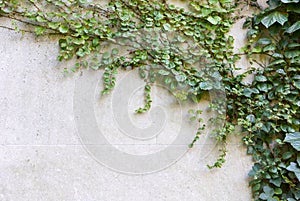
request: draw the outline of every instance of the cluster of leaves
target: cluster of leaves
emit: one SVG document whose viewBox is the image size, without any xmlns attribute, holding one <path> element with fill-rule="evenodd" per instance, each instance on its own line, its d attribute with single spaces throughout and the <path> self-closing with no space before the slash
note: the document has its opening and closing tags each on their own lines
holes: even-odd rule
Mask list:
<svg viewBox="0 0 300 201">
<path fill-rule="evenodd" d="M 104 69 L 103 79 L 104 87 L 103 94 L 107 94 L 114 88 L 117 74 L 120 69 L 138 69 L 141 77 L 145 82 L 145 105 L 135 111 L 142 114 L 151 108 L 151 85 L 156 82 L 166 85 L 175 96 L 183 101 L 189 100 L 198 103 L 205 94 L 212 90 L 220 94 L 225 87 L 226 99 L 215 99 L 210 108 L 221 114 L 210 121 L 216 124 L 226 123 L 215 131 L 215 137 L 221 145 L 221 153 L 215 164 L 209 167 L 221 167 L 225 160 L 227 135 L 232 133 L 237 125 L 241 126 L 245 132 L 244 142 L 247 146 L 247 152 L 252 155 L 255 163 L 250 174 L 254 198 L 258 200 L 299 200 L 300 158 L 299 108 L 300 104 L 299 92 L 300 88 L 300 20 L 299 22 L 300 6 L 299 0 L 269 0 L 269 7 L 246 21 L 245 27 L 249 28 L 248 36 L 249 42 L 244 51 L 249 57 L 251 62 L 259 64 L 260 68 L 253 68 L 245 73 L 234 76 L 236 71 L 235 62 L 239 57 L 233 53 L 233 37 L 226 35 L 234 22 L 233 13 L 237 6 L 230 0 L 192 0 L 188 2 L 189 9 L 179 8 L 162 0 L 153 1 L 141 0 L 110 0 L 106 6 L 102 6 L 82 0 L 0 0 L 0 18 L 9 18 L 16 24 L 23 23 L 27 26 L 3 27 L 21 32 L 31 32 L 38 36 L 54 35 L 59 38 L 60 53 L 58 57 L 60 61 L 75 58 L 79 61 L 71 71 L 87 67 L 95 70 Z M 200 117 L 201 111 L 189 111 L 192 120 L 198 120 L 199 128 L 191 147 L 200 137 L 201 133 L 205 128 Z M 255 74 L 255 80 L 250 84 L 244 83 L 244 78 L 250 74 Z"/>
<path fill-rule="evenodd" d="M 300 126 L 300 17 L 300 0 L 268 0 L 269 7 L 245 21 L 245 27 L 249 28 L 248 34 L 249 44 L 243 50 L 250 56 L 251 62 L 257 63 L 260 67 L 254 71 L 255 75 L 254 81 L 250 84 L 245 84 L 241 81 L 241 86 L 234 88 L 234 93 L 236 98 L 238 123 L 242 126 L 243 130 L 247 132 L 244 141 L 247 146 L 247 152 L 252 155 L 255 163 L 249 175 L 253 178 L 250 184 L 252 188 L 254 196 L 257 200 L 266 200 L 271 201 L 282 200 L 295 201 L 300 199 L 300 134 L 299 130 Z"/>
<path fill-rule="evenodd" d="M 16 26 L 12 28 L 6 27 L 21 32 L 33 32 L 36 36 L 53 35 L 59 37 L 60 52 L 58 57 L 59 61 L 77 58 L 78 62 L 70 71 L 74 71 L 86 67 L 96 70 L 100 69 L 104 70 L 103 78 L 104 86 L 103 94 L 107 94 L 115 87 L 116 75 L 120 69 L 131 69 L 138 68 L 142 79 L 146 81 L 145 92 L 145 106 L 136 110 L 137 114 L 148 111 L 151 106 L 151 85 L 155 82 L 160 82 L 167 86 L 176 97 L 183 101 L 189 100 L 198 103 L 203 95 L 211 90 L 221 90 L 221 80 L 224 75 L 232 74 L 235 58 L 232 51 L 233 38 L 226 35 L 234 21 L 231 15 L 235 9 L 235 5 L 229 0 L 222 0 L 190 1 L 188 10 L 168 4 L 164 1 L 130 0 L 110 0 L 107 5 L 103 6 L 82 0 L 0 0 L 0 17 L 12 19 L 15 24 L 26 23 L 25 27 Z M 221 157 L 214 166 L 219 168 L 225 160 L 226 150 L 225 146 L 226 142 L 227 129 L 223 129 L 222 134 L 216 133 L 218 141 L 223 145 Z M 218 106 L 214 107 L 225 114 L 225 109 Z M 122 54 L 120 53 L 125 46 L 126 51 Z M 180 48 L 186 44 L 186 48 Z M 109 50 L 104 52 L 105 48 Z M 69 68 L 64 70 L 68 72 Z"/>
</svg>

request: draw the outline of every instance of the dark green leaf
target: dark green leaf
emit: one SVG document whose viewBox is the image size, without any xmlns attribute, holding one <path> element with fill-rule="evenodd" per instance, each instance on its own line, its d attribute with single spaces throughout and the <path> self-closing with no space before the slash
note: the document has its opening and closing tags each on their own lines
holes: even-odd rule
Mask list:
<svg viewBox="0 0 300 201">
<path fill-rule="evenodd" d="M 268 28 L 276 22 L 280 23 L 282 25 L 286 22 L 288 21 L 288 15 L 287 13 L 277 12 L 279 11 L 275 11 L 271 13 L 262 19 L 262 21 L 261 21 L 263 25 L 267 28 Z"/>
</svg>

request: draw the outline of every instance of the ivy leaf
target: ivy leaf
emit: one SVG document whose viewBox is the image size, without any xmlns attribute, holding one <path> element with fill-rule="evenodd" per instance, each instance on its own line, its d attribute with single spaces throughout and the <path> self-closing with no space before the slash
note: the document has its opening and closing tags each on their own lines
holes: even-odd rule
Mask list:
<svg viewBox="0 0 300 201">
<path fill-rule="evenodd" d="M 209 16 L 207 19 L 210 23 L 214 25 L 218 24 L 221 20 L 221 19 L 223 19 L 218 16 L 213 16 L 215 17 Z"/>
<path fill-rule="evenodd" d="M 261 75 L 262 76 L 257 76 L 256 75 L 255 80 L 259 82 L 263 82 L 267 81 L 267 78 L 266 77 Z"/>
<path fill-rule="evenodd" d="M 52 29 L 57 29 L 60 25 L 60 23 L 58 22 L 52 22 L 48 23 L 48 26 Z"/>
<path fill-rule="evenodd" d="M 274 65 L 283 64 L 281 63 L 286 63 L 285 60 L 281 59 L 277 60 L 274 61 L 269 64 L 270 66 Z"/>
<path fill-rule="evenodd" d="M 268 28 L 276 22 L 280 23 L 282 25 L 286 22 L 288 21 L 288 14 L 276 11 L 274 12 L 273 12 L 265 17 L 261 20 L 262 24 L 267 28 Z"/>
<path fill-rule="evenodd" d="M 292 172 L 294 172 L 298 180 L 300 181 L 300 169 L 297 165 L 296 163 L 292 162 L 290 164 L 286 169 Z"/>
<path fill-rule="evenodd" d="M 295 23 L 286 30 L 287 33 L 292 33 L 300 29 L 300 21 L 298 21 Z"/>
<path fill-rule="evenodd" d="M 193 36 L 194 34 L 194 32 L 189 30 L 185 30 L 184 33 L 188 36 Z"/>
<path fill-rule="evenodd" d="M 42 35 L 46 30 L 46 28 L 38 26 L 36 27 L 35 28 L 35 34 L 38 35 Z"/>
<path fill-rule="evenodd" d="M 201 82 L 200 85 L 199 85 L 202 90 L 211 90 L 212 88 L 212 86 L 207 82 Z"/>
<path fill-rule="evenodd" d="M 298 3 L 300 0 L 281 0 L 281 2 L 286 3 Z"/>
<path fill-rule="evenodd" d="M 164 30 L 169 31 L 171 30 L 171 25 L 168 23 L 167 23 L 163 24 L 163 26 Z"/>
<path fill-rule="evenodd" d="M 288 12 L 292 12 L 300 14 L 300 8 L 299 4 L 294 5 L 296 4 L 288 4 L 287 6 L 287 10 Z"/>
<path fill-rule="evenodd" d="M 182 81 L 186 80 L 187 77 L 185 75 L 181 74 L 177 75 L 175 77 L 178 82 L 184 82 Z"/>
<path fill-rule="evenodd" d="M 285 57 L 290 58 L 294 58 L 300 56 L 300 50 L 291 50 L 287 51 L 284 53 Z"/>
<path fill-rule="evenodd" d="M 298 151 L 300 151 L 300 132 L 296 132 L 292 133 L 288 133 L 285 138 L 284 141 L 284 142 L 288 142 L 289 143 Z"/>
<path fill-rule="evenodd" d="M 272 40 L 271 40 L 267 38 L 260 38 L 257 42 L 258 44 L 267 45 L 272 43 Z"/>
<path fill-rule="evenodd" d="M 171 73 L 169 72 L 164 70 L 160 70 L 157 72 L 161 75 L 169 75 Z"/>
<path fill-rule="evenodd" d="M 280 187 L 282 182 L 282 180 L 279 176 L 279 178 L 269 180 L 271 181 L 269 182 L 275 185 L 275 186 Z"/>
<path fill-rule="evenodd" d="M 293 83 L 296 88 L 300 89 L 300 81 L 294 81 Z"/>
<path fill-rule="evenodd" d="M 259 197 L 260 199 L 265 200 L 269 200 L 273 196 L 275 192 L 274 193 L 274 189 L 273 189 L 268 186 L 264 186 L 263 189 L 264 193 L 261 193 Z"/>
<path fill-rule="evenodd" d="M 249 88 L 245 88 L 243 91 L 243 95 L 250 98 L 252 93 L 254 92 Z"/>
<path fill-rule="evenodd" d="M 254 115 L 252 114 L 249 115 L 245 118 L 252 123 L 255 123 L 256 119 Z"/>
<path fill-rule="evenodd" d="M 59 31 L 62 33 L 66 33 L 70 30 L 69 29 L 67 26 L 63 25 L 62 25 L 59 27 Z"/>
<path fill-rule="evenodd" d="M 116 48 L 113 48 L 111 54 L 113 55 L 117 55 L 119 52 L 120 51 Z"/>
</svg>

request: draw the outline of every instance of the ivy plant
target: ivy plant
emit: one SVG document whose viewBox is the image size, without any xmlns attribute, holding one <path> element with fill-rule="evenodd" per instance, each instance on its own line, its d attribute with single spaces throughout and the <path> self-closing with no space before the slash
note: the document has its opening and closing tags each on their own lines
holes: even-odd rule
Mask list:
<svg viewBox="0 0 300 201">
<path fill-rule="evenodd" d="M 255 163 L 249 175 L 253 178 L 250 184 L 252 187 L 254 197 L 258 200 L 283 200 L 294 201 L 300 199 L 300 182 L 299 184 L 300 158 L 300 134 L 299 130 L 300 124 L 300 113 L 299 109 L 300 103 L 300 31 L 300 5 L 299 0 L 268 0 L 269 7 L 245 21 L 245 27 L 249 28 L 248 34 L 249 42 L 244 51 L 249 55 L 251 62 L 260 65 L 255 71 L 255 76 L 254 81 L 250 84 L 245 84 L 237 96 L 242 104 L 238 109 L 238 122 L 247 133 L 244 138 L 244 141 L 247 146 L 247 153 L 252 155 Z M 258 60 L 259 56 L 263 56 L 263 59 Z"/>
</svg>

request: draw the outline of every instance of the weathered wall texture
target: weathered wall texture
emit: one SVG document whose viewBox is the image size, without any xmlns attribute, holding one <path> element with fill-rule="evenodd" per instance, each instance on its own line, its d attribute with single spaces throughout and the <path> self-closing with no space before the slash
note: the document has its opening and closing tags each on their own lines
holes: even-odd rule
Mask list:
<svg viewBox="0 0 300 201">
<path fill-rule="evenodd" d="M 56 41 L 51 42 L 37 41 L 30 35 L 22 36 L 11 31 L 0 29 L 0 36 L 0 141 L 0 201 L 7 201 L 95 201 L 221 201 L 251 201 L 251 195 L 248 187 L 247 174 L 251 167 L 251 159 L 247 157 L 239 139 L 234 135 L 230 141 L 227 161 L 222 169 L 209 171 L 205 165 L 215 160 L 217 148 L 213 148 L 209 140 L 200 140 L 199 145 L 188 151 L 178 162 L 163 170 L 155 173 L 135 176 L 116 172 L 102 165 L 89 154 L 82 144 L 79 138 L 73 109 L 75 81 L 80 78 L 79 74 L 64 76 L 61 69 L 69 63 L 59 63 L 56 59 L 58 51 Z M 127 139 L 118 131 L 111 117 L 107 117 L 106 124 L 100 128 L 105 130 L 106 138 L 113 144 L 126 145 L 125 147 L 119 146 L 120 150 L 130 153 L 146 154 L 164 148 L 163 142 L 168 142 L 177 128 L 170 126 L 163 132 L 171 136 L 156 138 L 147 143 L 136 143 L 131 139 Z M 95 112 L 98 120 L 109 113 L 109 96 L 96 103 Z M 245 31 L 241 29 L 242 19 L 233 28 L 232 33 L 236 39 L 236 46 L 242 47 L 245 37 Z M 148 120 L 141 117 L 135 120 L 142 125 Z M 133 98 L 133 106 L 138 105 L 142 102 L 135 103 Z M 246 65 L 246 61 L 242 61 L 240 65 Z M 163 99 L 162 94 L 156 99 Z M 119 77 L 125 76 L 123 72 Z M 83 70 L 83 74 L 89 73 Z M 96 74 L 100 72 L 92 72 Z"/>
</svg>

